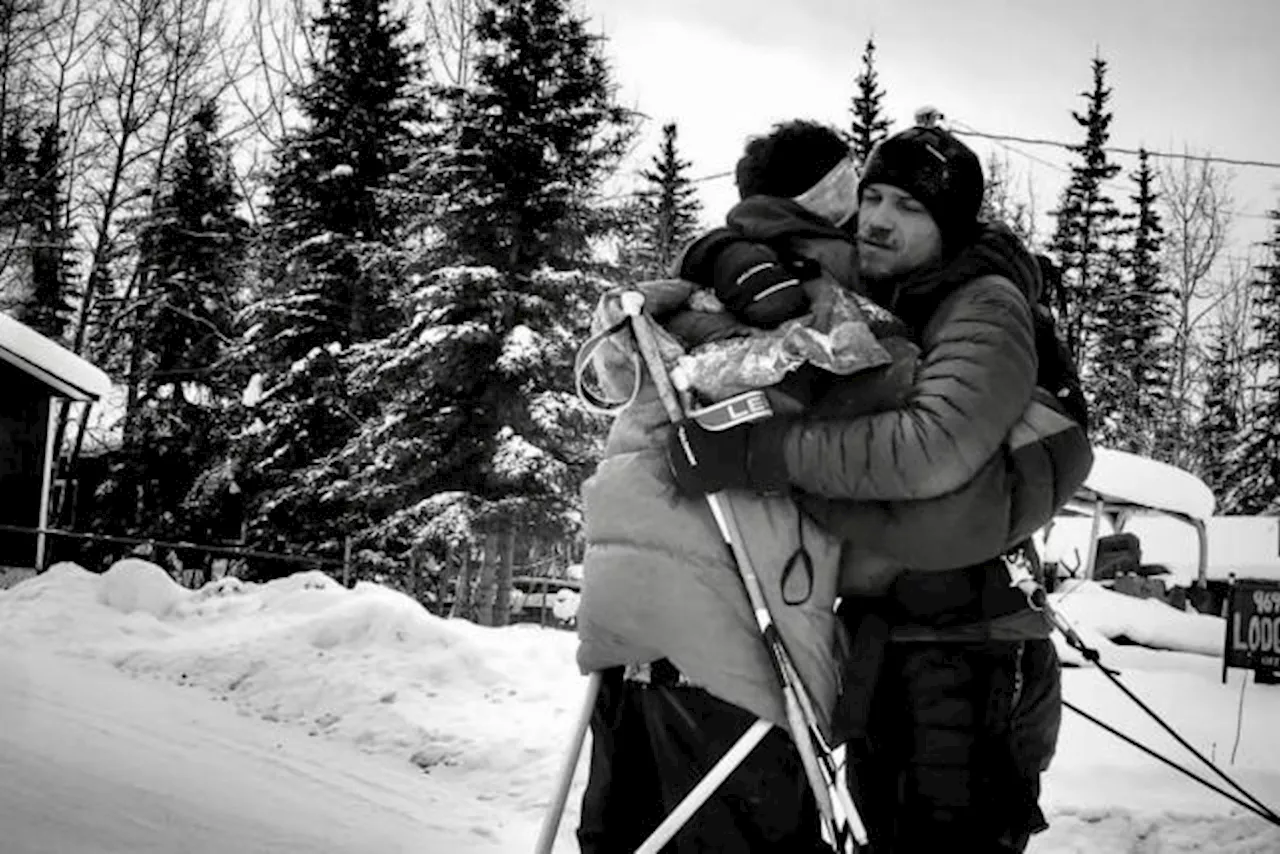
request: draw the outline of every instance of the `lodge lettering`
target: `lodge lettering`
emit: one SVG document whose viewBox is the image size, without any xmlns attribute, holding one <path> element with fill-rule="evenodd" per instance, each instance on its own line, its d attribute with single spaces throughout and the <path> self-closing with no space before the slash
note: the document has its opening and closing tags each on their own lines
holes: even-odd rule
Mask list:
<svg viewBox="0 0 1280 854">
<path fill-rule="evenodd" d="M 1236 667 L 1271 671 L 1280 669 L 1280 580 L 1249 580 L 1235 582 L 1228 600 L 1226 633 L 1223 663 L 1223 677 L 1225 682 L 1227 668 Z"/>
<path fill-rule="evenodd" d="M 1246 625 L 1242 632 L 1243 615 L 1238 613 L 1233 616 L 1233 646 L 1236 651 L 1255 653 L 1268 653 L 1280 651 L 1280 616 L 1269 617 L 1255 614 L 1249 617 Z"/>
</svg>

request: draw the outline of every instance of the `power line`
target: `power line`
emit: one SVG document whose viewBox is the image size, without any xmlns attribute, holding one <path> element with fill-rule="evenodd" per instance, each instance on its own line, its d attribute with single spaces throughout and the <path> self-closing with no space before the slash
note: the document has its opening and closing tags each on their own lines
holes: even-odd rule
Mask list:
<svg viewBox="0 0 1280 854">
<path fill-rule="evenodd" d="M 1149 149 L 1136 149 L 1114 146 L 1104 146 L 1102 150 L 1112 153 L 1139 155 L 1144 152 L 1151 157 L 1186 160 L 1210 163 L 1280 169 L 1280 162 L 1276 162 L 1184 153 L 1163 152 Z M 1065 149 L 1074 152 L 1078 151 L 1080 146 L 1056 140 L 1000 134 L 992 134 L 973 129 L 963 130 L 955 129 L 954 133 L 1000 141 L 1007 141 L 1025 144 L 1048 146 Z"/>
<path fill-rule="evenodd" d="M 734 175 L 734 171 L 723 171 L 715 173 L 697 177 L 690 179 L 690 183 L 700 183 L 721 178 L 730 177 Z"/>
</svg>

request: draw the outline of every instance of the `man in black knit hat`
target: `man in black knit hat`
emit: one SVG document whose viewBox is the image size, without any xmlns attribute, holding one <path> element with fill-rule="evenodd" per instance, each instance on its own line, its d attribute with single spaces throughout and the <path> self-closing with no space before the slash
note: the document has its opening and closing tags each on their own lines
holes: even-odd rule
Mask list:
<svg viewBox="0 0 1280 854">
<path fill-rule="evenodd" d="M 806 201 L 823 207 L 827 219 L 852 192 L 857 215 L 839 222 L 857 238 L 857 268 L 867 294 L 907 323 L 922 351 L 912 393 L 893 410 L 850 418 L 779 417 L 713 434 L 690 422 L 672 432 L 667 455 L 677 486 L 688 495 L 740 488 L 848 501 L 895 502 L 937 499 L 963 487 L 993 457 L 1036 392 L 1037 362 L 1032 309 L 1041 285 L 1038 263 L 1006 226 L 978 220 L 984 184 L 979 160 L 969 148 L 944 129 L 925 123 L 887 138 L 872 151 L 855 185 L 831 153 L 766 139 L 749 148 L 737 172 L 744 197 L 755 175 L 777 175 L 767 160 L 784 152 L 801 172 L 819 163 L 825 176 Z M 843 728 L 850 733 L 851 781 L 877 854 L 968 848 L 985 852 L 1020 852 L 1045 823 L 1038 805 L 1040 776 L 1054 753 L 1061 713 L 1060 676 L 1048 623 L 1009 583 L 1009 564 L 1037 558 L 1025 545 L 1008 553 L 942 573 L 904 568 L 884 597 L 847 597 L 841 613 L 855 637 L 878 625 L 888 641 L 875 651 L 881 667 L 868 673 L 865 659 L 852 680 L 860 692 L 876 684 L 869 706 L 858 696 L 846 704 Z M 783 182 L 756 192 L 794 197 L 801 191 Z M 974 508 L 974 514 L 1000 512 L 995 508 Z"/>
</svg>

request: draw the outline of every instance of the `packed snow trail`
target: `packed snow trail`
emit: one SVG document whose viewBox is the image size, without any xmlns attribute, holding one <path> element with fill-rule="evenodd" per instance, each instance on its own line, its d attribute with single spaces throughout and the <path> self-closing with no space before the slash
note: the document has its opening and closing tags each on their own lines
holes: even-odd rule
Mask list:
<svg viewBox="0 0 1280 854">
<path fill-rule="evenodd" d="M 246 717 L 201 692 L 131 678 L 103 665 L 0 644 L 0 849 L 6 854 L 226 854 L 239 851 L 248 854 L 394 854 L 398 852 L 500 851 L 484 829 L 492 825 L 483 806 L 449 791 L 407 763 L 363 754 L 347 745 L 310 737 L 298 730 Z"/>
</svg>

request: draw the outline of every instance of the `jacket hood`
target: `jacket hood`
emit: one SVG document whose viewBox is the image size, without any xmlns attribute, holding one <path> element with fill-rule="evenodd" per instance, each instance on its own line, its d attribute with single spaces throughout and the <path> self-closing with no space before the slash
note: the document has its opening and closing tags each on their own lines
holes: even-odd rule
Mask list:
<svg viewBox="0 0 1280 854">
<path fill-rule="evenodd" d="M 834 225 L 827 220 L 789 199 L 770 196 L 751 196 L 741 201 L 730 209 L 726 217 L 726 224 L 749 238 L 768 242 L 781 238 L 808 237 L 826 237 L 849 241 L 853 239 L 852 233 Z"/>
</svg>

